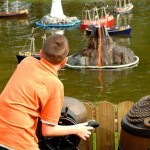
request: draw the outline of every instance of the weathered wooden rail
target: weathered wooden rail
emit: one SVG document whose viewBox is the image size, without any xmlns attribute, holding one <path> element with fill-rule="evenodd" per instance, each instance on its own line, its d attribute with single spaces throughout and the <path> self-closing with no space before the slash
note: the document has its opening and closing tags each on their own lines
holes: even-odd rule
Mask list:
<svg viewBox="0 0 150 150">
<path fill-rule="evenodd" d="M 87 109 L 88 114 L 88 118 L 89 120 L 94 119 L 100 123 L 100 127 L 95 129 L 96 137 L 96 150 L 113 150 L 118 149 L 114 146 L 116 145 L 115 140 L 115 132 L 118 132 L 118 139 L 119 141 L 121 127 L 121 123 L 122 119 L 127 113 L 134 103 L 130 101 L 124 101 L 118 104 L 117 106 L 107 101 L 103 101 L 101 102 L 100 102 L 95 106 L 91 104 L 87 103 L 84 103 Z M 91 137 L 85 141 L 83 141 L 81 140 L 79 147 L 80 150 L 95 150 L 93 147 L 93 135 L 91 135 Z"/>
</svg>

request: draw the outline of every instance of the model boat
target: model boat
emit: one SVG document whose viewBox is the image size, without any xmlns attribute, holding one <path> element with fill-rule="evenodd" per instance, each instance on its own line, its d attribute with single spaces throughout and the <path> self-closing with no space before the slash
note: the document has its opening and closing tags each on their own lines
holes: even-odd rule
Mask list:
<svg viewBox="0 0 150 150">
<path fill-rule="evenodd" d="M 78 27 L 80 23 L 80 20 L 75 16 L 71 17 L 64 15 L 62 7 L 61 0 L 52 0 L 52 3 L 51 10 L 50 14 L 48 14 L 44 16 L 38 21 L 36 21 L 36 25 L 39 26 L 46 28 L 67 28 Z"/>
<path fill-rule="evenodd" d="M 18 54 L 16 55 L 18 63 L 19 63 L 26 57 L 31 56 L 35 58 L 40 59 L 40 51 L 37 52 L 35 46 L 35 36 L 34 34 L 35 30 L 39 28 L 40 27 L 35 27 L 37 28 L 32 28 L 31 34 L 29 35 L 26 42 L 25 41 L 25 45 L 24 45 L 22 50 L 18 52 Z M 52 30 L 47 30 L 43 29 L 45 30 L 42 32 L 41 40 L 42 39 L 41 43 L 43 44 L 47 37 L 47 32 L 50 32 L 50 34 L 57 34 L 55 33 L 60 34 L 64 34 L 64 30 L 60 29 L 62 30 L 50 29 Z M 41 47 L 42 49 L 42 44 Z"/>
<path fill-rule="evenodd" d="M 119 13 L 127 13 L 131 12 L 132 8 L 133 10 L 133 4 L 129 1 L 131 0 L 116 0 L 116 4 L 114 8 L 114 12 Z"/>
<path fill-rule="evenodd" d="M 129 25 L 127 26 L 122 26 L 119 28 L 112 28 L 108 29 L 109 36 L 110 35 L 123 34 L 130 34 L 132 29 Z"/>
<path fill-rule="evenodd" d="M 7 0 L 6 1 L 3 5 L 2 7 L 2 11 L 0 11 L 0 18 L 11 17 L 15 16 L 13 17 L 21 16 L 19 17 L 27 16 L 28 14 L 28 10 L 23 4 L 23 3 L 17 0 L 12 2 L 10 2 Z"/>
<path fill-rule="evenodd" d="M 114 19 L 113 15 L 107 13 L 106 10 L 107 7 L 103 6 L 99 7 L 96 5 L 94 5 L 91 9 L 91 5 L 87 4 L 86 4 L 82 12 L 82 19 L 80 24 L 80 28 L 83 29 L 87 28 L 89 25 L 94 24 L 92 25 L 97 25 L 104 26 L 104 24 L 107 28 L 111 28 L 114 27 Z"/>
<path fill-rule="evenodd" d="M 108 32 L 109 35 L 116 35 L 120 34 L 125 35 L 130 35 L 132 30 L 132 28 L 129 24 L 125 23 L 127 22 L 126 19 L 127 21 L 126 17 L 128 16 L 124 15 L 124 16 L 120 14 L 118 14 L 116 18 L 116 25 L 114 27 L 110 28 L 106 28 Z M 94 31 L 94 28 L 99 27 L 94 25 L 89 25 L 88 28 L 86 28 L 85 32 L 86 30 L 86 35 L 90 35 L 93 29 Z M 124 24 L 122 23 L 120 22 L 124 22 Z M 123 18 L 122 20 L 120 19 Z"/>
</svg>

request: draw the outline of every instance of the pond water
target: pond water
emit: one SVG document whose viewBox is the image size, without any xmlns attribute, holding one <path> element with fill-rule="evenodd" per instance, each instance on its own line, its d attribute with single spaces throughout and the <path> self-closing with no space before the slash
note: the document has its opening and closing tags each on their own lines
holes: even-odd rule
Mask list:
<svg viewBox="0 0 150 150">
<path fill-rule="evenodd" d="M 134 7 L 132 13 L 132 17 L 130 21 L 130 24 L 132 28 L 132 32 L 131 36 L 127 37 L 113 37 L 113 40 L 119 44 L 124 45 L 132 49 L 133 51 L 140 59 L 138 66 L 132 68 L 128 68 L 115 70 L 85 70 L 87 69 L 77 70 L 65 68 L 59 72 L 59 77 L 63 83 L 65 88 L 65 95 L 73 97 L 83 101 L 89 102 L 90 101 L 96 103 L 100 101 L 106 100 L 115 104 L 117 104 L 122 101 L 129 100 L 135 102 L 139 100 L 143 96 L 149 95 L 150 83 L 150 37 L 149 31 L 150 19 L 149 13 L 150 7 L 150 0 L 132 0 Z M 17 65 L 16 54 L 21 50 L 22 50 L 28 37 L 31 32 L 32 27 L 35 27 L 35 21 L 39 20 L 45 15 L 49 13 L 51 8 L 51 1 L 47 0 L 34 0 L 25 2 L 28 4 L 29 10 L 29 14 L 28 18 L 22 18 L 4 19 L 0 18 L 0 92 L 2 91 L 10 77 Z M 70 55 L 86 47 L 88 40 L 83 31 L 82 32 L 78 26 L 77 28 L 69 29 L 64 30 L 64 35 L 68 38 L 70 45 Z M 63 0 L 62 3 L 64 14 L 68 16 L 77 16 L 80 20 L 82 16 L 82 10 L 86 2 L 94 2 L 87 0 Z M 36 29 L 35 36 L 36 38 L 35 43 L 37 52 L 41 49 L 42 41 L 41 37 L 43 32 L 41 29 Z M 109 5 L 110 11 L 115 4 L 115 0 L 106 0 L 105 3 Z M 48 31 L 51 32 L 52 30 Z"/>
</svg>

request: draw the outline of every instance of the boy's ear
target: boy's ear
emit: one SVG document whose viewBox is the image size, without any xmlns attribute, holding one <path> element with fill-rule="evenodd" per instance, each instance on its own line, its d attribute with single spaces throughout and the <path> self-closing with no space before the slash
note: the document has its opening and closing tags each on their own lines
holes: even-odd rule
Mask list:
<svg viewBox="0 0 150 150">
<path fill-rule="evenodd" d="M 40 53 L 40 58 L 42 58 L 42 54 L 43 56 L 42 48 L 39 53 Z"/>
<path fill-rule="evenodd" d="M 65 66 L 66 63 L 68 59 L 67 57 L 62 61 L 61 66 L 61 67 Z"/>
</svg>

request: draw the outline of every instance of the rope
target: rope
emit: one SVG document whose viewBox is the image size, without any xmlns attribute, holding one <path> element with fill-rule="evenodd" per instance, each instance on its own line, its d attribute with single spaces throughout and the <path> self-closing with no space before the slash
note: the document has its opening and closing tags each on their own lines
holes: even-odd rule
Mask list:
<svg viewBox="0 0 150 150">
<path fill-rule="evenodd" d="M 150 120 L 149 116 L 150 118 L 150 96 L 146 96 L 142 98 L 141 97 L 140 101 L 135 104 L 130 110 L 127 114 L 126 117 L 129 122 L 132 123 L 136 124 L 137 123 L 143 123 L 146 118 L 145 124 L 146 122 L 146 127 L 147 126 L 150 126 L 150 125 L 147 125 L 149 123 L 150 123 L 149 121 L 147 121 L 147 118 L 149 118 L 148 120 Z"/>
</svg>

